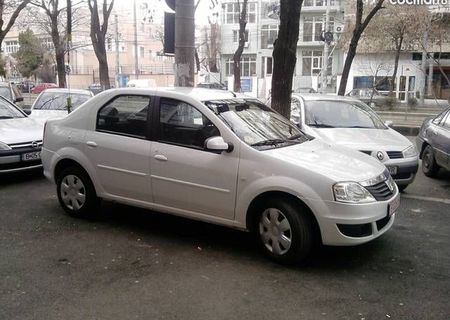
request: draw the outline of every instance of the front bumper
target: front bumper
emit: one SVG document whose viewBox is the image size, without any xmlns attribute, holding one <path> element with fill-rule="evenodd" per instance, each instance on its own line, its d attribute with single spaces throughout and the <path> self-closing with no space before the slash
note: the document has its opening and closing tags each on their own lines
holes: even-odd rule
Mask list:
<svg viewBox="0 0 450 320">
<path fill-rule="evenodd" d="M 397 167 L 397 173 L 392 176 L 397 185 L 407 185 L 412 183 L 418 170 L 418 156 L 414 156 L 416 157 L 396 159 L 391 159 L 382 163 L 387 167 Z"/>
<path fill-rule="evenodd" d="M 362 204 L 351 204 L 332 201 L 320 202 L 319 200 L 312 205 L 317 205 L 316 210 L 321 210 L 319 215 L 316 215 L 322 238 L 323 245 L 344 246 L 359 245 L 370 241 L 380 236 L 392 227 L 395 217 L 395 212 L 389 216 L 389 205 L 399 200 L 400 195 L 397 189 L 396 192 L 389 200 Z"/>
<path fill-rule="evenodd" d="M 40 152 L 42 148 L 34 148 L 30 147 L 28 148 L 19 148 L 11 150 L 6 150 L 0 151 L 0 174 L 5 173 L 10 173 L 40 168 L 42 167 L 42 163 L 40 159 L 34 160 L 23 160 L 23 155 L 29 153 Z"/>
</svg>

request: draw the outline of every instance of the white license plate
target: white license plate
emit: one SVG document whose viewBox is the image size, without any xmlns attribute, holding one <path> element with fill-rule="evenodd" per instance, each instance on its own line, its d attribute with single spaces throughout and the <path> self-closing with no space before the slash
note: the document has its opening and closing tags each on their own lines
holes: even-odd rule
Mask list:
<svg viewBox="0 0 450 320">
<path fill-rule="evenodd" d="M 397 171 L 398 167 L 394 166 L 389 166 L 387 167 L 390 174 L 391 175 L 396 175 L 397 173 Z"/>
<path fill-rule="evenodd" d="M 22 154 L 22 160 L 25 161 L 29 161 L 38 160 L 42 157 L 40 157 L 40 153 L 39 151 L 37 152 L 31 152 Z"/>
<path fill-rule="evenodd" d="M 388 205 L 388 214 L 390 218 L 395 212 L 396 212 L 400 205 L 400 196 L 397 196 L 396 198 L 391 201 Z"/>
</svg>

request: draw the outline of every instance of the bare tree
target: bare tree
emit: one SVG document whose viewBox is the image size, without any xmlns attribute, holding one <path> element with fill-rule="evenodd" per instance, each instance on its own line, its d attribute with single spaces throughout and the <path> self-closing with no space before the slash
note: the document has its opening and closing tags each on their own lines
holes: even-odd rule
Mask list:
<svg viewBox="0 0 450 320">
<path fill-rule="evenodd" d="M 296 63 L 296 59 L 297 45 L 299 33 L 299 23 L 301 8 L 304 0 L 280 0 L 280 21 L 278 37 L 274 44 L 273 57 L 274 63 L 272 79 L 271 99 L 272 98 L 271 106 L 281 114 L 289 119 L 291 110 L 291 96 L 293 76 Z"/>
<path fill-rule="evenodd" d="M 91 14 L 90 35 L 95 53 L 99 63 L 99 74 L 101 86 L 106 89 L 110 88 L 109 72 L 107 58 L 105 43 L 106 36 L 108 28 L 108 23 L 114 3 L 114 0 L 112 0 L 108 6 L 108 0 L 103 0 L 102 9 L 102 22 L 100 22 L 97 0 L 88 0 L 89 9 Z"/>
<path fill-rule="evenodd" d="M 239 29 L 238 34 L 239 38 L 238 47 L 234 54 L 233 59 L 234 86 L 234 92 L 241 92 L 241 58 L 244 48 L 246 40 L 245 30 L 247 22 L 247 12 L 248 0 L 243 0 L 242 6 L 242 10 L 240 10 L 240 4 L 239 0 L 237 2 L 239 9 Z"/>
<path fill-rule="evenodd" d="M 32 0 L 21 0 L 23 1 L 15 0 L 0 0 L 0 47 L 1 47 L 3 40 L 14 24 L 20 13 L 30 2 Z M 5 17 L 6 16 L 10 17 L 8 21 L 4 21 Z"/>
<path fill-rule="evenodd" d="M 369 11 L 365 18 L 363 20 L 364 8 L 364 0 L 356 0 L 356 7 L 355 22 L 347 54 L 345 61 L 341 79 L 338 92 L 339 95 L 345 95 L 345 91 L 351 66 L 356 53 L 359 41 L 363 33 L 376 13 L 383 7 L 384 0 L 376 0 L 375 4 Z"/>
</svg>

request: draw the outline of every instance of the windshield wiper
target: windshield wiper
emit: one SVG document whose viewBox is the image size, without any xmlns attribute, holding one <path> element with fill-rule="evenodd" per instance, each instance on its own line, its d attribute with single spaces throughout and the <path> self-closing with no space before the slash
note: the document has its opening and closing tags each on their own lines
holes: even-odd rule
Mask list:
<svg viewBox="0 0 450 320">
<path fill-rule="evenodd" d="M 0 119 L 11 119 L 15 117 L 9 116 L 0 116 Z"/>
<path fill-rule="evenodd" d="M 356 126 L 358 125 L 354 126 L 349 126 L 346 128 L 368 128 L 372 129 L 374 127 L 360 126 Z"/>
<path fill-rule="evenodd" d="M 308 125 L 311 127 L 324 128 L 334 128 L 336 127 L 331 125 L 319 123 L 313 123 Z"/>
<path fill-rule="evenodd" d="M 60 96 L 55 96 L 47 100 L 43 103 L 42 104 L 39 109 L 38 107 L 37 110 L 51 110 L 50 108 L 48 109 L 44 109 L 44 106 L 49 103 L 54 101 Z"/>
<path fill-rule="evenodd" d="M 266 139 L 268 140 L 263 140 L 252 144 L 249 146 L 259 146 L 276 145 L 286 143 L 296 143 L 296 142 L 291 140 L 275 139 Z"/>
</svg>

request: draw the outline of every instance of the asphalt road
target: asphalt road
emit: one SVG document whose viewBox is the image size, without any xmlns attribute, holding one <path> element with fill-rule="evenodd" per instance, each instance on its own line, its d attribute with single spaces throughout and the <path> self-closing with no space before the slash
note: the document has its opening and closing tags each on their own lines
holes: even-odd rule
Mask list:
<svg viewBox="0 0 450 320">
<path fill-rule="evenodd" d="M 273 263 L 259 254 L 247 233 L 106 202 L 102 207 L 102 218 L 92 221 L 72 218 L 64 215 L 57 202 L 54 186 L 39 174 L 23 174 L 0 178 L 0 319 L 240 319 L 450 319 L 450 172 L 445 172 L 435 181 L 420 174 L 414 184 L 407 189 L 392 229 L 382 237 L 366 245 L 345 248 L 325 247 L 319 249 L 308 265 L 288 268 Z"/>
</svg>

